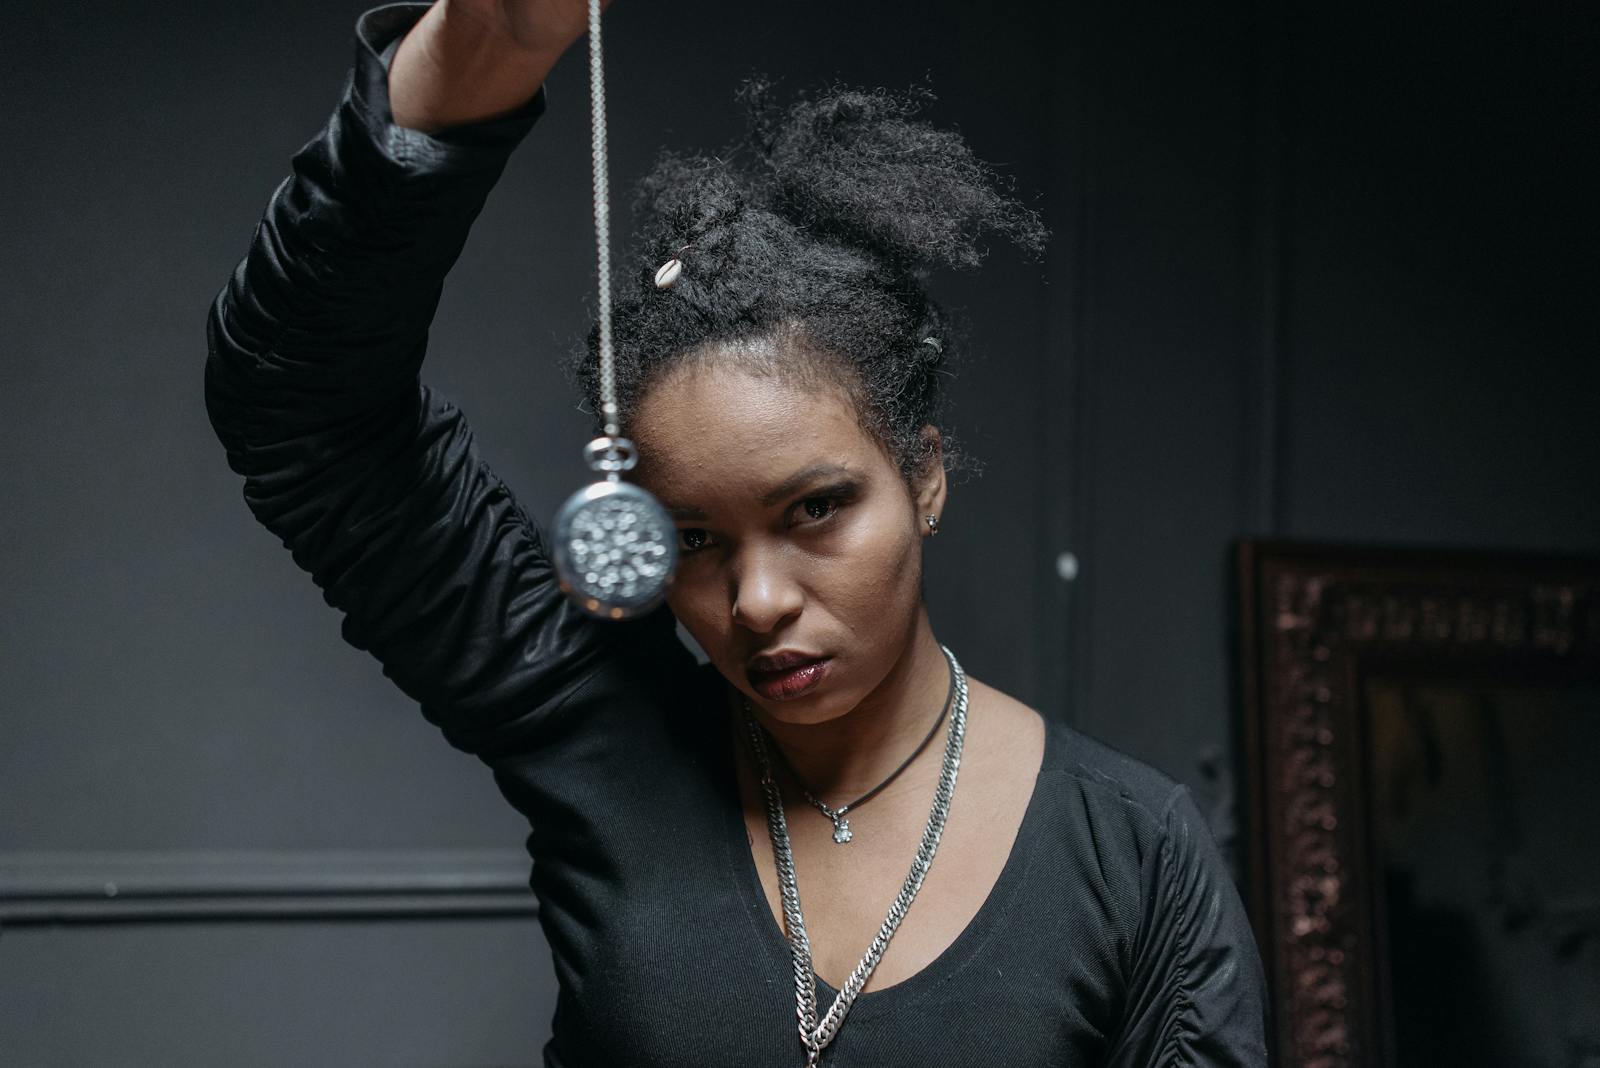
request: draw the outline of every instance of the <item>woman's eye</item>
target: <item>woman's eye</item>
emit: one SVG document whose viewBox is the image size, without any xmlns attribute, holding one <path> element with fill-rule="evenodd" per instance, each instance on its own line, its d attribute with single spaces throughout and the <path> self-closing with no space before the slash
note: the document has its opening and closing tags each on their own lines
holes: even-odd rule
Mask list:
<svg viewBox="0 0 1600 1068">
<path fill-rule="evenodd" d="M 679 548 L 685 551 L 692 552 L 704 547 L 708 539 L 706 530 L 700 528 L 681 528 L 679 532 Z"/>
<path fill-rule="evenodd" d="M 837 503 L 834 498 L 824 497 L 815 497 L 806 499 L 800 502 L 800 509 L 806 517 L 813 521 L 819 521 L 829 518 L 837 509 Z"/>
</svg>

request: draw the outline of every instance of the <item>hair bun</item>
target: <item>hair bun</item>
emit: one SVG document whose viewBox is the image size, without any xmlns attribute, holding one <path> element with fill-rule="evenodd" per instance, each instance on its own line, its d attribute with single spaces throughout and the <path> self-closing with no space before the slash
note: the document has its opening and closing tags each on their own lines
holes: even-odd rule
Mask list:
<svg viewBox="0 0 1600 1068">
<path fill-rule="evenodd" d="M 935 97 L 924 87 L 898 93 L 883 89 L 855 89 L 835 86 L 814 97 L 803 97 L 783 110 L 773 104 L 770 82 L 752 79 L 742 91 L 751 119 L 751 141 L 767 165 L 768 198 L 774 210 L 799 226 L 827 238 L 866 248 L 907 270 L 936 266 L 974 267 L 987 253 L 980 240 L 985 231 L 1000 233 L 1031 254 L 1042 251 L 1047 234 L 1036 213 L 1010 197 L 1010 183 L 975 157 L 958 132 L 938 128 L 916 116 Z"/>
<path fill-rule="evenodd" d="M 662 236 L 681 245 L 693 244 L 704 253 L 716 248 L 729 231 L 730 225 L 749 205 L 748 181 L 723 158 L 662 152 L 650 173 L 639 183 L 637 208 L 647 211 L 657 219 Z"/>
</svg>

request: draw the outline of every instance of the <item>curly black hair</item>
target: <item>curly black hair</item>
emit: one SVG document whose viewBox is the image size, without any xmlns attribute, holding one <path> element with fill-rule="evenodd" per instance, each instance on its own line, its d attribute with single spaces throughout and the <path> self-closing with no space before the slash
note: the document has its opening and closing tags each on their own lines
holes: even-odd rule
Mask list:
<svg viewBox="0 0 1600 1068">
<path fill-rule="evenodd" d="M 862 427 L 881 442 L 909 481 L 925 469 L 933 448 L 921 430 L 939 425 L 944 400 L 940 372 L 961 347 L 947 316 L 927 295 L 924 279 L 932 267 L 975 268 L 987 251 L 980 241 L 985 232 L 1000 233 L 1031 254 L 1040 254 L 1048 235 L 1035 213 L 1009 196 L 1010 185 L 973 154 L 960 135 L 917 118 L 932 92 L 832 87 L 778 108 L 769 82 L 754 78 L 739 90 L 749 119 L 745 139 L 715 155 L 664 153 L 641 184 L 635 207 L 644 220 L 614 297 L 613 332 L 618 402 L 624 426 L 650 384 L 682 364 L 726 359 L 812 387 L 824 382 L 842 386 L 853 401 Z M 569 367 L 598 419 L 598 324 Z M 657 267 L 676 256 L 685 267 L 668 289 L 655 285 Z M 960 461 L 947 432 L 940 450 L 948 467 Z"/>
</svg>

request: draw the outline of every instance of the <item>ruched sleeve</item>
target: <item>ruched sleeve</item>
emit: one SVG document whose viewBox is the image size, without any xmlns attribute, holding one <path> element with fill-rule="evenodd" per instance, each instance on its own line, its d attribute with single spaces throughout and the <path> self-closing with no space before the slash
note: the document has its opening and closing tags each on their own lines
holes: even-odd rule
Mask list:
<svg viewBox="0 0 1600 1068">
<path fill-rule="evenodd" d="M 1159 817 L 1160 837 L 1141 865 L 1143 913 L 1133 947 L 1123 1027 L 1107 1065 L 1117 1068 L 1258 1068 L 1267 1064 L 1265 983 L 1257 947 L 1239 894 L 1205 820 L 1186 786 L 1179 783 L 1171 792 Z"/>
<path fill-rule="evenodd" d="M 291 174 L 275 189 L 246 255 L 209 309 L 206 409 L 253 515 L 281 540 L 343 618 L 342 637 L 379 658 L 385 672 L 459 748 L 485 756 L 532 742 L 542 720 L 581 687 L 610 646 L 672 631 L 665 611 L 633 624 L 599 624 L 582 615 L 558 591 L 535 525 L 480 456 L 462 411 L 420 381 L 419 374 L 441 286 L 509 155 L 545 108 L 543 90 L 514 114 L 429 135 L 393 123 L 387 91 L 387 59 L 429 5 L 409 2 L 371 9 L 356 23 L 356 60 L 336 108 L 322 130 L 292 158 Z"/>
</svg>

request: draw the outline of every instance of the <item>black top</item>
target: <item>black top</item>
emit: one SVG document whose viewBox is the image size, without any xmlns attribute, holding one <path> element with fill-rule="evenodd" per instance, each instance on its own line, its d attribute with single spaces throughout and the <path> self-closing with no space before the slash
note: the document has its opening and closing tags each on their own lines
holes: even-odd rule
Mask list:
<svg viewBox="0 0 1600 1068">
<path fill-rule="evenodd" d="M 358 20 L 355 65 L 337 108 L 273 195 L 248 253 L 210 309 L 204 397 L 252 513 L 278 537 L 341 613 L 343 638 L 371 654 L 455 746 L 482 757 L 507 799 L 529 818 L 532 880 L 560 985 L 547 1066 L 802 1065 L 788 946 L 767 905 L 744 831 L 720 677 L 684 650 L 665 609 L 625 625 L 590 621 L 557 591 L 538 528 L 480 457 L 463 414 L 418 379 L 442 282 L 508 157 L 544 109 L 543 91 L 512 116 L 428 135 L 392 124 L 386 62 L 427 4 L 376 7 Z M 860 995 L 823 1062 L 841 1065 L 981 1064 L 1087 1066 L 1265 1065 L 1262 967 L 1236 889 L 1188 790 L 1154 769 L 1061 724 L 1049 725 L 1042 766 L 1013 848 L 987 901 L 950 947 L 908 980 Z M 818 980 L 824 1009 L 835 992 Z"/>
</svg>

